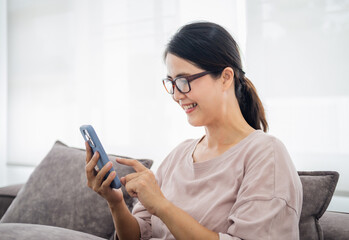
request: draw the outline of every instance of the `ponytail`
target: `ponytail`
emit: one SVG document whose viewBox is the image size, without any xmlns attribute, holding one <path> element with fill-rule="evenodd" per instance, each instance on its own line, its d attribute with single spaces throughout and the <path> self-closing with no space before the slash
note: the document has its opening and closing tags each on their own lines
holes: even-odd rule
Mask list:
<svg viewBox="0 0 349 240">
<path fill-rule="evenodd" d="M 248 78 L 244 76 L 244 73 L 241 69 L 240 74 L 235 74 L 234 78 L 235 86 L 235 94 L 237 98 L 239 105 L 241 111 L 244 118 L 249 125 L 255 129 L 260 129 L 267 133 L 268 129 L 268 124 L 265 115 L 264 108 L 261 101 L 253 84 Z"/>
</svg>

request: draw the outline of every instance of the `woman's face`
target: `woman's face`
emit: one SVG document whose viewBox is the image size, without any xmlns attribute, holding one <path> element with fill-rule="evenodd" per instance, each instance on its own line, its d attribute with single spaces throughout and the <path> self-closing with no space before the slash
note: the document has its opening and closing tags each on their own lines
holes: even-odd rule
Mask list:
<svg viewBox="0 0 349 240">
<path fill-rule="evenodd" d="M 190 82 L 191 90 L 190 92 L 184 94 L 180 92 L 175 87 L 173 98 L 182 108 L 187 115 L 188 121 L 192 126 L 207 126 L 213 123 L 216 119 L 220 117 L 220 113 L 223 99 L 223 95 L 221 83 L 220 79 L 215 79 L 209 74 Z M 174 79 L 179 76 L 186 76 L 196 74 L 206 70 L 199 68 L 190 62 L 186 60 L 169 53 L 166 55 L 166 63 L 168 74 L 168 76 Z"/>
</svg>

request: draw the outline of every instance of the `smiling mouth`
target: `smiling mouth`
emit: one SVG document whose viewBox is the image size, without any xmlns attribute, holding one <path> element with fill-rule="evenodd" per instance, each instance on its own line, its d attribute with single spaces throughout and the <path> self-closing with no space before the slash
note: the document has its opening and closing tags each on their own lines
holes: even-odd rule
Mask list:
<svg viewBox="0 0 349 240">
<path fill-rule="evenodd" d="M 185 111 L 189 110 L 197 106 L 197 104 L 195 103 L 191 103 L 193 104 L 184 105 L 182 106 Z"/>
</svg>

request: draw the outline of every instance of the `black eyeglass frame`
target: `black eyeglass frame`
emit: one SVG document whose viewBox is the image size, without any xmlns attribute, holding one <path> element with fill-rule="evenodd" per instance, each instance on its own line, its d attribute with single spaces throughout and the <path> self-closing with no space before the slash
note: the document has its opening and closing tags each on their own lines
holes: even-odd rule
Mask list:
<svg viewBox="0 0 349 240">
<path fill-rule="evenodd" d="M 191 90 L 190 82 L 211 73 L 214 73 L 211 71 L 205 71 L 203 72 L 187 76 L 179 76 L 172 80 L 172 79 L 168 77 L 162 80 L 164 86 L 166 90 L 169 94 L 174 94 L 174 87 L 176 87 L 178 91 L 184 94 L 190 92 Z M 187 80 L 189 89 L 188 91 L 184 91 L 180 90 L 176 83 L 177 80 L 179 79 L 183 79 L 183 78 Z M 172 92 L 169 91 L 166 86 L 165 81 L 171 81 L 172 83 Z"/>
</svg>

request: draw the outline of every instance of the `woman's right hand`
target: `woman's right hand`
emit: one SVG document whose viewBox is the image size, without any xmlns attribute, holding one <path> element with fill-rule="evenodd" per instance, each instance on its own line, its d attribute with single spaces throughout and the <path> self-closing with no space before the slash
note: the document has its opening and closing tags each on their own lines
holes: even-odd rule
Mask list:
<svg viewBox="0 0 349 240">
<path fill-rule="evenodd" d="M 86 174 L 88 182 L 87 183 L 88 186 L 108 201 L 108 204 L 117 204 L 123 201 L 123 194 L 121 189 L 115 189 L 110 187 L 110 184 L 116 176 L 116 172 L 114 171 L 110 173 L 106 180 L 104 180 L 104 177 L 109 170 L 111 169 L 112 165 L 110 161 L 101 169 L 98 171 L 95 170 L 95 165 L 96 167 L 99 157 L 99 152 L 95 152 L 92 156 L 92 150 L 88 143 L 89 142 L 85 142 L 86 152 Z"/>
</svg>

